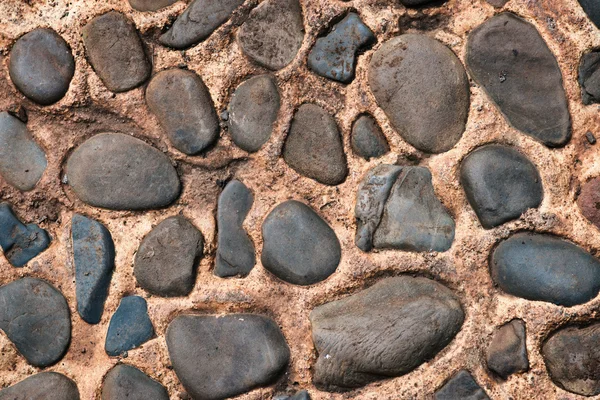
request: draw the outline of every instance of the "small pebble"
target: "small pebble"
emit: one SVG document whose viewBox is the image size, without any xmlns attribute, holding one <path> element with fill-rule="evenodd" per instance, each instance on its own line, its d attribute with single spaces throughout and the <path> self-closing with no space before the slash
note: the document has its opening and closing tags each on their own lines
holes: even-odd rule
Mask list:
<svg viewBox="0 0 600 400">
<path fill-rule="evenodd" d="M 102 388 L 102 400 L 170 400 L 167 391 L 159 382 L 152 379 L 138 369 L 126 364 L 118 364 L 109 371 L 104 380 Z"/>
<path fill-rule="evenodd" d="M 361 115 L 354 123 L 352 127 L 351 142 L 352 150 L 359 156 L 367 160 L 383 156 L 390 151 L 389 145 L 386 138 L 381 129 L 373 117 L 369 115 Z"/>
<path fill-rule="evenodd" d="M 117 309 L 111 318 L 106 338 L 105 349 L 106 353 L 110 356 L 118 356 L 123 355 L 128 351 L 137 348 L 149 340 L 154 336 L 154 329 L 149 317 L 146 300 L 138 296 L 127 296 L 122 299 Z"/>
<path fill-rule="evenodd" d="M 593 145 L 596 144 L 596 140 L 597 141 L 593 133 L 588 131 L 586 134 L 586 138 L 589 144 Z"/>
<path fill-rule="evenodd" d="M 487 349 L 486 356 L 486 362 L 489 369 L 502 378 L 507 379 L 512 374 L 526 371 L 529 367 L 526 344 L 525 325 L 524 321 L 519 319 L 515 319 L 497 329 Z"/>
<path fill-rule="evenodd" d="M 479 386 L 470 373 L 464 370 L 462 370 L 457 373 L 435 393 L 434 400 L 490 400 L 484 390 Z"/>
</svg>

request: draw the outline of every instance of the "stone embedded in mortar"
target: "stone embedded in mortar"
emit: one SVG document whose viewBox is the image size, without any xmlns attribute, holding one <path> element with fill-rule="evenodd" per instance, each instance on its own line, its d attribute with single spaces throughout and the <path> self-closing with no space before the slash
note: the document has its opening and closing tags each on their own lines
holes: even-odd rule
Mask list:
<svg viewBox="0 0 600 400">
<path fill-rule="evenodd" d="M 149 340 L 154 336 L 154 329 L 148 314 L 146 299 L 139 296 L 127 296 L 122 299 L 117 309 L 111 318 L 106 338 L 105 347 L 106 353 L 110 356 L 119 356 L 123 355 L 128 351 L 140 346 Z"/>
<path fill-rule="evenodd" d="M 351 138 L 351 147 L 355 154 L 367 160 L 371 158 L 376 158 L 382 156 L 390 151 L 389 145 L 386 138 L 381 129 L 373 117 L 369 115 L 361 115 L 353 124 Z"/>
<path fill-rule="evenodd" d="M 422 34 L 405 34 L 387 41 L 374 53 L 368 70 L 369 84 L 377 102 L 388 117 L 395 130 L 410 144 L 419 150 L 429 153 L 440 153 L 450 150 L 460 139 L 465 129 L 469 107 L 469 87 L 468 80 L 464 67 L 454 53 L 439 41 Z"/>
<path fill-rule="evenodd" d="M 406 374 L 433 357 L 448 344 L 460 330 L 464 319 L 464 313 L 456 296 L 446 287 L 430 279 L 419 277 L 400 276 L 383 279 L 369 288 L 344 298 L 316 307 L 310 314 L 313 341 L 319 356 L 314 367 L 313 381 L 318 387 L 329 391 L 344 390 L 363 386 L 374 381 Z"/>
<path fill-rule="evenodd" d="M 140 85 L 150 77 L 152 67 L 144 49 L 144 46 L 133 23 L 121 13 L 115 11 L 111 11 L 94 18 L 83 27 L 83 41 L 88 59 L 94 70 L 107 88 L 113 92 L 124 92 L 132 89 Z"/>
<path fill-rule="evenodd" d="M 600 177 L 595 177 L 583 184 L 581 188 L 581 191 L 577 199 L 577 203 L 584 216 L 597 227 L 600 228 Z"/>
<path fill-rule="evenodd" d="M 134 264 L 134 274 L 138 284 L 146 290 L 154 294 L 167 297 L 184 296 L 190 293 L 194 286 L 196 267 L 202 255 L 204 239 L 202 234 L 192 223 L 182 216 L 174 216 L 164 220 L 155 227 L 143 240 L 136 254 Z"/>
<path fill-rule="evenodd" d="M 497 8 L 501 8 L 504 7 L 509 0 L 486 0 L 488 3 Z"/>
<path fill-rule="evenodd" d="M 100 322 L 108 292 L 115 261 L 115 250 L 113 241 L 110 233 L 104 225 L 97 221 L 79 214 L 73 214 L 72 221 L 73 255 L 75 267 L 77 310 L 82 319 L 88 323 L 93 324 Z"/>
<path fill-rule="evenodd" d="M 49 245 L 51 240 L 47 232 L 35 224 L 22 224 L 14 214 L 10 206 L 6 203 L 0 203 L 0 245 L 8 261 L 15 267 L 21 267 L 45 250 Z"/>
<path fill-rule="evenodd" d="M 166 389 L 158 382 L 152 379 L 138 369 L 132 366 L 124 364 L 118 364 L 109 371 L 105 377 L 102 389 L 102 400 L 169 400 L 169 396 Z"/>
<path fill-rule="evenodd" d="M 318 75 L 344 83 L 348 83 L 352 81 L 355 75 L 355 68 L 357 52 L 375 41 L 375 36 L 368 26 L 363 23 L 358 14 L 351 12 L 343 19 L 334 25 L 331 31 L 326 36 L 318 38 L 308 57 L 308 67 Z"/>
<path fill-rule="evenodd" d="M 59 101 L 67 92 L 75 71 L 75 62 L 70 48 L 63 38 L 52 29 L 44 28 L 37 28 L 19 38 L 12 47 L 8 67 L 11 80 L 20 91 L 32 100 L 42 105 L 48 105 Z"/>
<path fill-rule="evenodd" d="M 569 307 L 587 302 L 596 296 L 600 289 L 600 261 L 580 247 L 554 236 L 527 232 L 528 233 L 518 233 L 500 243 L 493 252 L 490 261 L 490 270 L 493 280 L 501 289 L 509 294 L 531 300 L 543 301 Z"/>
<path fill-rule="evenodd" d="M 272 399 L 274 400 L 311 400 L 310 394 L 305 390 L 301 390 L 292 396 L 282 395 L 277 396 Z"/>
<path fill-rule="evenodd" d="M 242 51 L 248 58 L 262 66 L 272 70 L 280 70 L 292 62 L 301 46 L 304 39 L 304 31 L 302 9 L 298 0 L 265 0 L 251 11 L 248 18 L 238 31 L 238 41 Z"/>
<path fill-rule="evenodd" d="M 79 392 L 75 382 L 62 374 L 54 372 L 42 372 L 31 376 L 11 386 L 0 391 L 0 400 L 80 400 Z"/>
<path fill-rule="evenodd" d="M 179 0 L 129 0 L 129 3 L 132 8 L 138 11 L 143 11 L 141 12 L 150 11 L 156 11 L 171 5 Z"/>
<path fill-rule="evenodd" d="M 337 185 L 343 183 L 348 173 L 348 167 L 341 137 L 335 119 L 323 108 L 314 104 L 302 104 L 294 116 L 283 150 L 283 158 L 287 164 L 300 174 L 326 185 Z"/>
<path fill-rule="evenodd" d="M 0 174 L 5 181 L 16 188 L 22 191 L 27 191 L 32 190 L 41 178 L 47 166 L 47 159 L 44 151 L 36 142 L 24 123 L 7 112 L 0 112 Z"/>
<path fill-rule="evenodd" d="M 298 285 L 311 285 L 322 281 L 334 273 L 341 259 L 341 247 L 338 239 L 332 228 L 310 207 L 300 202 L 293 200 L 289 200 L 278 205 L 269 214 L 262 225 L 263 247 L 261 260 L 264 267 L 280 279 L 287 282 Z"/>
<path fill-rule="evenodd" d="M 177 172 L 166 155 L 139 139 L 120 133 L 99 133 L 78 146 L 68 159 L 66 167 L 68 182 L 75 193 L 83 202 L 93 206 L 117 210 L 141 210 L 164 207 L 172 203 L 179 195 L 181 186 Z"/>
<path fill-rule="evenodd" d="M 474 80 L 481 85 L 512 126 L 549 147 L 559 147 L 565 145 L 571 137 L 571 121 L 560 69 L 554 56 L 534 26 L 514 14 L 505 12 L 491 18 L 472 31 L 468 36 L 466 58 L 466 63 Z"/>
<path fill-rule="evenodd" d="M 151 80 L 146 90 L 146 101 L 150 109 L 156 116 L 162 128 L 175 148 L 188 155 L 194 155 L 205 151 L 217 141 L 220 129 L 218 118 L 208 89 L 200 77 L 195 72 L 181 69 L 170 69 L 158 73 Z"/>
<path fill-rule="evenodd" d="M 57 289 L 45 281 L 36 278 L 24 277 L 0 287 L 0 328 L 30 365 L 41 368 L 54 364 L 62 358 L 68 347 L 71 336 L 71 325 L 69 307 L 65 298 Z"/>
<path fill-rule="evenodd" d="M 440 4 L 440 0 L 400 0 L 401 3 L 406 7 L 411 7 L 409 8 L 416 7 L 421 7 L 433 2 L 436 1 Z M 442 3 L 448 1 L 446 0 L 441 0 Z"/>
<path fill-rule="evenodd" d="M 477 383 L 469 372 L 465 370 L 462 370 L 457 373 L 448 381 L 435 393 L 434 400 L 455 400 L 459 399 L 464 400 L 490 400 L 486 393 Z"/>
<path fill-rule="evenodd" d="M 256 387 L 264 386 L 275 380 L 283 371 L 289 362 L 290 352 L 284 337 L 274 321 L 264 316 L 248 314 L 231 314 L 222 316 L 202 315 L 180 315 L 169 324 L 166 333 L 166 341 L 171 362 L 177 376 L 191 397 L 200 399 L 215 400 L 232 397 L 246 392 Z"/>
<path fill-rule="evenodd" d="M 489 369 L 502 378 L 507 379 L 512 374 L 526 371 L 529 367 L 526 343 L 525 324 L 523 320 L 515 319 L 497 329 L 487 349 L 486 358 L 486 362 Z"/>
<path fill-rule="evenodd" d="M 515 149 L 508 146 L 491 144 L 479 148 L 468 154 L 461 164 L 460 173 L 460 180 L 468 200 L 484 228 L 489 229 L 500 225 L 508 221 L 519 218 L 522 214 L 530 208 L 537 208 L 543 200 L 543 189 L 540 175 L 535 166 L 528 158 Z"/>
<path fill-rule="evenodd" d="M 595 0 L 578 0 L 581 6 L 587 15 L 590 19 L 596 26 L 596 27 L 600 27 L 600 4 Z"/>
<path fill-rule="evenodd" d="M 583 55 L 580 62 L 578 79 L 581 89 L 583 103 L 587 105 L 594 103 L 600 103 L 600 51 L 592 51 Z"/>
</svg>

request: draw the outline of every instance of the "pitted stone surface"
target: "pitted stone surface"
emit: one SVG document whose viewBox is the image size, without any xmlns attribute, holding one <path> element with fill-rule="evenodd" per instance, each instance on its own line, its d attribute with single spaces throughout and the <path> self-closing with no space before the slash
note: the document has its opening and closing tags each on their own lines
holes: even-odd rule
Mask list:
<svg viewBox="0 0 600 400">
<path fill-rule="evenodd" d="M 0 400 L 80 400 L 80 395 L 76 383 L 64 375 L 54 372 L 42 372 L 29 377 L 11 386 L 0 391 Z"/>
<path fill-rule="evenodd" d="M 367 160 L 379 157 L 389 152 L 390 150 L 388 142 L 381 129 L 373 117 L 369 115 L 362 115 L 353 123 L 351 138 L 351 146 L 353 151 L 359 156 Z"/>
<path fill-rule="evenodd" d="M 51 240 L 47 232 L 35 224 L 24 224 L 20 222 L 13 212 L 10 206 L 6 203 L 0 203 L 0 245 L 8 261 L 15 267 L 21 267 L 48 248 Z"/>
<path fill-rule="evenodd" d="M 596 26 L 596 27 L 600 27 L 600 5 L 594 0 L 578 0 L 581 6 L 590 19 Z"/>
<path fill-rule="evenodd" d="M 470 373 L 464 370 L 462 370 L 457 373 L 440 389 L 435 393 L 434 400 L 490 400 L 485 391 L 479 386 Z"/>
<path fill-rule="evenodd" d="M 497 329 L 487 349 L 486 360 L 488 368 L 502 378 L 506 379 L 512 374 L 526 371 L 529 367 L 526 344 L 525 323 L 519 319 L 515 319 Z"/>
<path fill-rule="evenodd" d="M 594 103 L 600 103 L 600 51 L 593 51 L 583 55 L 580 62 L 578 79 L 582 93 L 582 102 L 587 105 Z"/>
<path fill-rule="evenodd" d="M 137 348 L 149 340 L 154 336 L 154 329 L 148 314 L 147 304 L 144 298 L 137 296 L 127 296 L 122 299 L 117 309 L 111 318 L 106 338 L 105 348 L 106 352 L 109 356 L 119 356 L 123 355 L 128 351 Z"/>
<path fill-rule="evenodd" d="M 102 390 L 102 400 L 169 400 L 168 394 L 165 388 L 158 382 L 152 379 L 138 369 L 126 364 L 119 364 L 112 368 L 105 377 Z"/>
<path fill-rule="evenodd" d="M 171 5 L 179 0 L 129 0 L 129 4 L 130 4 L 132 8 L 138 11 L 156 11 Z"/>
<path fill-rule="evenodd" d="M 577 203 L 584 216 L 597 227 L 600 228 L 600 177 L 596 177 L 583 184 L 581 188 L 581 191 L 577 199 Z"/>
</svg>

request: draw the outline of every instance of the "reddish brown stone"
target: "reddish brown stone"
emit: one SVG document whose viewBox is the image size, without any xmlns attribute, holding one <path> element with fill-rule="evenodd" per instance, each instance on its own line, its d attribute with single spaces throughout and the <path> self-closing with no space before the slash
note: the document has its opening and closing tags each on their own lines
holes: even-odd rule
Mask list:
<svg viewBox="0 0 600 400">
<path fill-rule="evenodd" d="M 583 185 L 579 196 L 577 202 L 581 210 L 583 215 L 595 225 L 600 228 L 600 177 L 592 179 Z"/>
</svg>

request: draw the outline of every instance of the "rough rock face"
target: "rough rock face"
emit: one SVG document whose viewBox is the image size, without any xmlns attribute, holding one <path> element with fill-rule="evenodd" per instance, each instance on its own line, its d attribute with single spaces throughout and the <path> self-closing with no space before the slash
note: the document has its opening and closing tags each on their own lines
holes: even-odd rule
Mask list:
<svg viewBox="0 0 600 400">
<path fill-rule="evenodd" d="M 579 0 L 579 2 L 585 12 L 593 23 L 598 27 L 600 27 L 600 5 L 594 0 Z"/>
<path fill-rule="evenodd" d="M 466 73 L 460 61 L 452 51 L 437 40 L 421 34 L 406 34 L 394 38 L 384 43 L 373 55 L 369 69 L 369 84 L 377 102 L 388 117 L 393 126 L 407 142 L 419 150 L 429 153 L 441 153 L 449 150 L 459 141 L 465 129 L 469 106 L 469 87 Z"/>
<path fill-rule="evenodd" d="M 185 154 L 194 155 L 207 150 L 218 138 L 220 128 L 218 118 L 208 89 L 202 80 L 195 72 L 179 69 L 171 69 L 160 72 L 153 77 L 146 90 L 146 101 L 150 109 L 156 116 L 162 128 L 166 133 L 174 147 Z"/>
<path fill-rule="evenodd" d="M 263 238 L 262 263 L 265 268 L 279 278 L 287 282 L 299 285 L 308 285 L 320 282 L 330 276 L 336 270 L 341 258 L 341 248 L 338 238 L 333 230 L 313 209 L 298 201 L 290 200 L 280 204 L 272 210 L 265 220 L 262 227 Z"/>
<path fill-rule="evenodd" d="M 511 13 L 502 13 L 491 18 L 475 29 L 469 35 L 467 45 L 466 62 L 472 76 L 484 89 L 507 119 L 512 126 L 550 147 L 557 147 L 565 145 L 571 137 L 571 121 L 560 69 L 555 58 L 534 26 Z"/>
<path fill-rule="evenodd" d="M 260 65 L 272 70 L 280 70 L 292 62 L 301 46 L 304 38 L 304 31 L 302 9 L 298 0 L 267 0 L 262 2 L 250 12 L 249 17 L 241 27 L 238 33 L 238 40 L 243 53 L 249 58 Z"/>
<path fill-rule="evenodd" d="M 435 394 L 434 399 L 437 400 L 490 400 L 484 390 L 479 386 L 470 373 L 464 370 L 461 370 L 456 374 L 440 389 Z"/>
<path fill-rule="evenodd" d="M 0 400 L 79 400 L 80 396 L 77 386 L 74 381 L 63 375 L 55 372 L 42 372 L 29 377 L 11 386 L 0 391 Z"/>
<path fill-rule="evenodd" d="M 22 267 L 35 257 L 45 250 L 49 245 L 51 240 L 47 232 L 35 224 L 24 224 L 20 222 L 14 214 L 10 206 L 6 203 L 0 203 L 0 245 L 8 261 L 15 267 Z"/>
<path fill-rule="evenodd" d="M 60 360 L 67 349 L 71 335 L 71 325 L 69 308 L 66 300 L 60 292 L 45 281 L 36 278 L 24 277 L 0 287 L 0 328 L 16 347 L 20 354 L 24 356 L 28 363 L 36 367 L 42 368 L 53 364 Z"/>
<path fill-rule="evenodd" d="M 585 217 L 597 227 L 600 228 L 600 177 L 596 177 L 587 182 L 581 187 L 581 191 L 577 199 L 577 203 Z"/>
<path fill-rule="evenodd" d="M 52 30 L 45 28 L 38 28 L 22 36 L 16 41 L 11 50 L 8 69 L 11 79 L 17 88 L 30 99 L 42 105 L 48 105 L 56 102 L 62 98 L 67 92 L 75 70 L 75 62 L 69 47 L 62 37 Z"/>
<path fill-rule="evenodd" d="M 132 8 L 138 11 L 156 11 L 160 9 L 168 6 L 174 3 L 179 0 L 129 0 L 129 4 L 130 4 Z"/>
<path fill-rule="evenodd" d="M 256 387 L 268 384 L 278 377 L 289 362 L 290 352 L 284 337 L 275 322 L 267 317 L 249 314 L 231 314 L 223 316 L 211 316 L 183 315 L 174 319 L 167 328 L 166 339 L 171 362 L 179 379 L 189 394 L 194 398 L 214 400 L 236 396 Z"/>
<path fill-rule="evenodd" d="M 313 340 L 319 355 L 314 368 L 313 380 L 316 385 L 328 390 L 356 388 L 377 380 L 406 374 L 424 362 L 432 358 L 451 341 L 461 328 L 465 316 L 458 299 L 448 288 L 432 280 L 420 277 L 401 276 L 383 279 L 369 288 L 348 297 L 316 307 L 310 314 Z"/>
<path fill-rule="evenodd" d="M 582 102 L 587 105 L 594 103 L 600 103 L 600 51 L 593 51 L 583 55 L 580 62 L 578 81 L 580 85 L 582 93 Z"/>
<path fill-rule="evenodd" d="M 353 123 L 351 138 L 351 147 L 355 154 L 367 160 L 379 157 L 389 152 L 390 148 L 386 138 L 381 129 L 373 117 L 369 115 L 362 115 Z"/>
<path fill-rule="evenodd" d="M 524 320 L 516 319 L 498 328 L 493 337 L 487 349 L 486 360 L 488 368 L 499 376 L 506 380 L 512 374 L 526 371 L 529 367 L 526 344 L 525 325 Z"/>
<path fill-rule="evenodd" d="M 587 302 L 596 296 L 600 289 L 600 261 L 576 245 L 550 235 L 531 233 L 517 233 L 499 244 L 492 254 L 490 261 L 491 274 L 494 281 L 500 288 L 509 294 L 531 300 L 544 301 L 567 307 Z"/>
<path fill-rule="evenodd" d="M 141 371 L 129 365 L 122 364 L 118 364 L 109 371 L 105 378 L 102 390 L 102 400 L 170 400 L 166 390 L 161 384 L 147 376 Z"/>
<path fill-rule="evenodd" d="M 105 348 L 106 352 L 109 356 L 119 356 L 124 354 L 129 350 L 139 347 L 154 336 L 154 329 L 148 313 L 146 300 L 139 296 L 127 296 L 122 299 L 117 309 L 111 318 L 106 338 Z"/>
<path fill-rule="evenodd" d="M 86 203 L 98 207 L 120 210 L 139 210 L 164 207 L 176 199 L 180 191 L 180 183 L 178 175 L 169 158 L 161 152 L 138 139 L 121 133 L 100 133 L 87 140 L 72 153 L 68 160 L 66 170 L 69 184 L 79 198 Z"/>
</svg>

